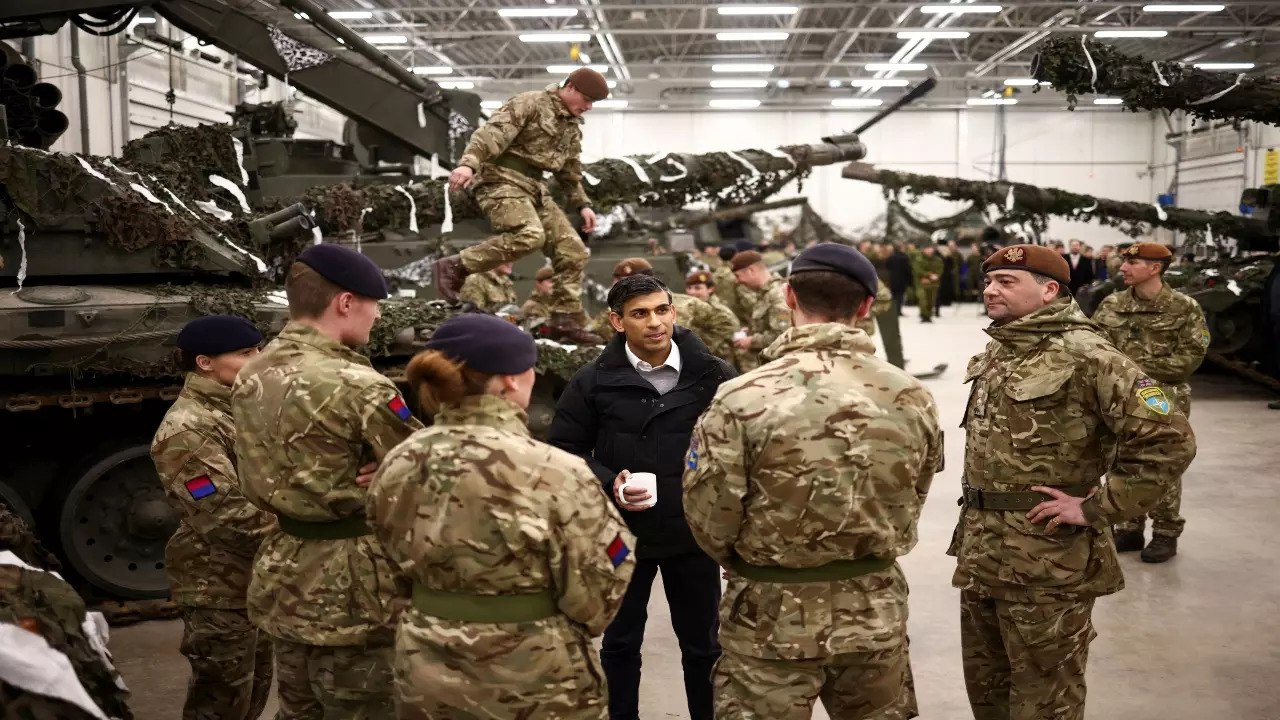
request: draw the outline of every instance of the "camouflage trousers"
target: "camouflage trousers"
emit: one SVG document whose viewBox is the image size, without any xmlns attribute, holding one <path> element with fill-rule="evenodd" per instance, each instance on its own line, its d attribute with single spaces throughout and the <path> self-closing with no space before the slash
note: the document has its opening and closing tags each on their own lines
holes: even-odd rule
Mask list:
<svg viewBox="0 0 1280 720">
<path fill-rule="evenodd" d="M 267 702 L 272 680 L 272 648 L 270 638 L 252 625 L 245 610 L 206 608 L 184 606 L 180 608 L 184 628 L 180 650 L 190 663 L 191 671 L 182 720 L 254 720 L 260 716 Z"/>
<path fill-rule="evenodd" d="M 1186 521 L 1180 514 L 1182 487 L 1182 477 L 1178 476 L 1148 513 L 1116 524 L 1113 528 L 1118 531 L 1132 531 L 1140 533 L 1144 532 L 1147 516 L 1152 520 L 1153 534 L 1177 538 L 1182 534 Z M 1190 414 L 1190 390 L 1187 384 L 1172 386 L 1161 386 L 1169 397 L 1173 399 L 1177 407 L 1189 418 Z"/>
<path fill-rule="evenodd" d="M 554 272 L 552 293 L 545 302 L 550 312 L 578 314 L 583 312 L 581 301 L 582 284 L 589 252 L 579 235 L 544 186 L 539 182 L 539 195 L 535 196 L 521 188 L 509 183 L 495 182 L 480 185 L 474 193 L 478 204 L 487 216 L 495 234 L 483 242 L 464 249 L 461 253 L 461 260 L 468 273 L 484 272 L 504 263 L 513 262 L 539 249 L 551 259 Z"/>
<path fill-rule="evenodd" d="M 392 666 L 394 650 L 391 646 L 377 647 L 354 646 L 340 647 L 313 646 L 275 638 L 279 708 L 276 720 L 385 720 L 394 717 Z"/>
<path fill-rule="evenodd" d="M 1040 603 L 1021 603 L 984 598 L 975 592 L 966 590 L 961 592 L 961 636 L 964 674 L 970 704 L 976 720 L 1083 720 L 1085 704 L 1085 670 L 1089 644 L 1096 635 L 1091 622 L 1092 600 Z"/>
<path fill-rule="evenodd" d="M 938 290 L 937 286 L 923 286 L 917 289 L 916 296 L 921 318 L 928 318 L 936 314 L 936 299 L 938 294 Z"/>
<path fill-rule="evenodd" d="M 831 720 L 906 720 L 917 716 L 916 702 L 906 643 L 898 647 L 876 652 L 840 654 L 820 659 L 798 660 L 763 659 L 724 650 L 713 671 L 715 698 L 715 716 L 717 720 L 810 720 L 815 700 L 820 699 Z"/>
</svg>

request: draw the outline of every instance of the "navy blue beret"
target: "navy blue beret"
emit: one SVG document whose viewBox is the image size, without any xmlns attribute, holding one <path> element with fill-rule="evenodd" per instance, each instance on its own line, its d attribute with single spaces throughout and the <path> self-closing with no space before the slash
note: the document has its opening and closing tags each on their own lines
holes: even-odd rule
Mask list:
<svg viewBox="0 0 1280 720">
<path fill-rule="evenodd" d="M 742 252 L 755 250 L 756 248 L 755 244 L 749 240 L 745 239 L 740 239 L 735 245 L 737 252 Z"/>
<path fill-rule="evenodd" d="M 310 267 L 326 279 L 345 290 L 368 298 L 379 299 L 388 298 L 389 292 L 381 268 L 369 258 L 361 253 L 343 245 L 324 243 L 308 247 L 297 257 L 297 261 Z"/>
<path fill-rule="evenodd" d="M 729 261 L 737 252 L 735 245 L 724 245 L 719 248 L 718 253 L 719 258 L 724 261 Z"/>
<path fill-rule="evenodd" d="M 536 365 L 537 351 L 533 338 L 513 324 L 496 316 L 477 313 L 465 313 L 447 320 L 433 333 L 425 347 L 440 352 L 454 361 L 461 361 L 469 368 L 489 374 L 512 375 L 522 373 Z"/>
<path fill-rule="evenodd" d="M 230 315 L 213 315 L 198 318 L 188 322 L 178 334 L 176 344 L 183 351 L 197 355 L 217 355 L 258 346 L 263 340 L 262 334 L 251 322 L 242 317 Z"/>
<path fill-rule="evenodd" d="M 790 275 L 811 271 L 830 271 L 840 273 L 857 281 L 864 285 L 872 296 L 876 294 L 878 286 L 878 279 L 875 268 L 871 262 L 855 248 L 840 244 L 827 242 L 817 244 L 801 252 L 791 264 Z"/>
</svg>

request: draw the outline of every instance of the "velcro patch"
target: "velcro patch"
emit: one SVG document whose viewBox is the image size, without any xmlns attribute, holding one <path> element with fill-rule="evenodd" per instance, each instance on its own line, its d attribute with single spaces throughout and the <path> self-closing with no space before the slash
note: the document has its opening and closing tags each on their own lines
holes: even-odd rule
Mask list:
<svg viewBox="0 0 1280 720">
<path fill-rule="evenodd" d="M 606 552 L 612 564 L 615 568 L 621 565 L 632 551 L 618 534 L 607 547 Z"/>
<path fill-rule="evenodd" d="M 699 454 L 697 450 L 691 447 L 689 451 L 686 463 L 687 469 L 692 470 L 697 470 L 698 465 Z"/>
<path fill-rule="evenodd" d="M 1208 330 L 1206 329 L 1201 331 L 1201 338 L 1203 344 L 1206 348 L 1210 346 L 1211 342 L 1211 336 Z"/>
<path fill-rule="evenodd" d="M 402 420 L 406 421 L 413 415 L 400 396 L 398 395 L 387 403 L 388 408 L 398 417 Z"/>
<path fill-rule="evenodd" d="M 1142 377 L 1135 383 L 1135 387 L 1140 389 L 1144 388 L 1153 387 L 1157 384 L 1153 380 L 1147 377 Z"/>
<path fill-rule="evenodd" d="M 185 482 L 185 486 L 192 498 L 198 500 L 207 497 L 216 493 L 216 486 L 207 475 L 203 475 Z"/>
<path fill-rule="evenodd" d="M 1156 387 L 1146 387 L 1139 390 L 1138 395 L 1149 408 L 1162 415 L 1168 415 L 1170 411 L 1170 403 L 1160 388 Z"/>
</svg>

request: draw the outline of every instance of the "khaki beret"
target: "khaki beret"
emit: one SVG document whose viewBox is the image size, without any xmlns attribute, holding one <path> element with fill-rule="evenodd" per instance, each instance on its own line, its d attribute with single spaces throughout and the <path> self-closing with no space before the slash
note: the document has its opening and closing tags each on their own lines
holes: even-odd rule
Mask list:
<svg viewBox="0 0 1280 720">
<path fill-rule="evenodd" d="M 686 286 L 698 284 L 704 284 L 710 286 L 714 285 L 712 274 L 705 271 L 697 271 L 688 275 L 685 279 Z"/>
<path fill-rule="evenodd" d="M 605 100 L 609 94 L 607 79 L 599 72 L 587 67 L 580 67 L 569 74 L 566 81 L 593 101 Z"/>
<path fill-rule="evenodd" d="M 535 281 L 542 281 L 550 279 L 554 276 L 554 269 L 549 266 L 540 267 L 535 274 Z"/>
<path fill-rule="evenodd" d="M 1134 244 L 1120 252 L 1120 255 L 1125 258 L 1134 258 L 1157 261 L 1171 258 L 1172 254 L 1168 247 L 1162 244 L 1146 242 L 1140 242 Z"/>
<path fill-rule="evenodd" d="M 763 256 L 759 252 L 752 250 L 749 250 L 736 253 L 730 261 L 731 269 L 736 272 L 752 265 L 763 261 Z"/>
<path fill-rule="evenodd" d="M 652 267 L 651 263 L 643 258 L 634 257 L 625 259 L 616 264 L 613 270 L 613 278 L 621 278 L 636 274 L 652 274 Z"/>
<path fill-rule="evenodd" d="M 1070 270 L 1067 260 L 1050 248 L 1036 245 L 1023 244 L 1011 246 L 998 250 L 987 258 L 982 265 L 983 274 L 1000 269 L 1015 269 L 1029 271 L 1057 281 L 1062 284 L 1069 284 Z"/>
</svg>

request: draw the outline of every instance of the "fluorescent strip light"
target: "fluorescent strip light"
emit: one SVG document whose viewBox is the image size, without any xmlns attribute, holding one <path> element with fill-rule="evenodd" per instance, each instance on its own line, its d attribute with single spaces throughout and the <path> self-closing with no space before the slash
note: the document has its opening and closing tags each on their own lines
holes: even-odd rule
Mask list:
<svg viewBox="0 0 1280 720">
<path fill-rule="evenodd" d="M 373 15 L 372 11 L 328 11 L 330 18 L 342 20 L 351 20 L 372 19 Z"/>
<path fill-rule="evenodd" d="M 730 5 L 717 7 L 717 12 L 721 15 L 795 15 L 799 10 L 798 6 L 788 5 Z"/>
<path fill-rule="evenodd" d="M 618 83 L 614 80 L 607 80 L 606 83 L 608 88 L 611 89 L 616 88 L 617 84 Z"/>
<path fill-rule="evenodd" d="M 760 107 L 761 100 L 751 99 L 714 99 L 709 102 L 710 108 L 725 109 L 750 109 Z"/>
<path fill-rule="evenodd" d="M 1093 104 L 1098 105 L 1118 105 L 1123 104 L 1123 100 L 1119 98 L 1113 98 L 1102 97 L 1093 99 Z"/>
<path fill-rule="evenodd" d="M 1250 70 L 1256 67 L 1255 63 L 1249 62 L 1206 62 L 1202 63 L 1195 63 L 1193 68 L 1204 70 Z"/>
<path fill-rule="evenodd" d="M 591 37 L 589 33 L 573 32 L 547 32 L 549 33 L 526 34 L 519 35 L 519 39 L 523 42 L 530 43 L 571 42 L 585 42 L 589 41 Z"/>
<path fill-rule="evenodd" d="M 744 89 L 751 88 L 763 88 L 767 87 L 768 81 L 763 79 L 725 79 L 723 80 L 710 80 L 710 87 L 723 89 L 728 88 Z"/>
<path fill-rule="evenodd" d="M 970 98 L 965 102 L 971 106 L 1006 105 L 1014 105 L 1018 103 L 1017 99 L 1011 98 Z"/>
<path fill-rule="evenodd" d="M 901 39 L 961 39 L 968 38 L 971 34 L 967 31 L 950 31 L 928 30 L 917 30 L 915 31 L 902 31 L 897 33 L 896 38 Z"/>
<path fill-rule="evenodd" d="M 850 80 L 849 84 L 854 87 L 870 88 L 881 87 L 906 87 L 909 83 L 908 79 L 894 78 L 886 78 L 884 79 L 862 79 Z"/>
<path fill-rule="evenodd" d="M 883 104 L 883 100 L 872 98 L 839 98 L 831 100 L 831 106 L 839 108 L 856 108 L 877 107 Z"/>
<path fill-rule="evenodd" d="M 718 73 L 743 72 L 772 72 L 775 68 L 775 64 L 765 63 L 732 63 L 728 64 L 713 64 L 711 67 L 712 71 Z"/>
<path fill-rule="evenodd" d="M 1037 80 L 1033 78 L 1009 78 L 1004 81 L 1004 85 L 1017 87 L 1018 86 L 1034 86 L 1038 84 Z"/>
<path fill-rule="evenodd" d="M 786 89 L 790 87 L 791 85 L 790 81 L 785 79 L 781 79 L 776 82 L 776 86 L 779 88 Z"/>
<path fill-rule="evenodd" d="M 628 107 L 629 102 L 626 100 L 614 100 L 604 100 L 593 102 L 593 108 L 598 109 L 622 109 Z"/>
<path fill-rule="evenodd" d="M 838 88 L 842 87 L 843 83 L 841 80 L 828 80 L 828 88 Z"/>
<path fill-rule="evenodd" d="M 1143 7 L 1143 12 L 1188 13 L 1213 12 L 1218 12 L 1223 10 L 1225 6 L 1221 4 L 1197 4 L 1185 5 L 1163 4 L 1150 4 Z"/>
<path fill-rule="evenodd" d="M 442 81 L 437 84 L 443 89 L 458 90 L 469 90 L 475 87 L 474 82 L 470 81 Z"/>
<path fill-rule="evenodd" d="M 575 17 L 578 13 L 577 8 L 504 8 L 497 11 L 500 16 L 510 18 L 514 17 L 527 18 L 558 17 Z"/>
<path fill-rule="evenodd" d="M 361 35 L 364 40 L 370 44 L 377 45 L 391 45 L 407 43 L 408 37 L 404 35 L 380 34 Z"/>
<path fill-rule="evenodd" d="M 425 75 L 447 75 L 453 73 L 453 68 L 449 66 L 416 66 L 411 69 L 414 74 Z"/>
<path fill-rule="evenodd" d="M 133 22 L 136 24 L 152 24 L 156 23 L 156 18 L 153 16 L 136 16 Z"/>
<path fill-rule="evenodd" d="M 929 66 L 925 63 L 897 63 L 888 62 L 884 63 L 868 63 L 863 67 L 868 71 L 880 72 L 885 71 L 925 71 Z"/>
<path fill-rule="evenodd" d="M 786 40 L 789 36 L 789 32 L 777 31 L 727 31 L 716 33 L 716 39 L 720 41 L 781 41 Z"/>
<path fill-rule="evenodd" d="M 503 101 L 493 100 L 483 101 L 480 104 L 481 108 L 486 109 L 498 109 L 504 104 Z"/>
<path fill-rule="evenodd" d="M 610 69 L 609 65 L 582 65 L 561 64 L 557 65 L 550 65 L 546 68 L 548 73 L 559 75 L 567 75 L 582 67 L 587 67 L 600 73 L 605 74 L 609 73 Z"/>
<path fill-rule="evenodd" d="M 920 13 L 927 14 L 945 15 L 952 14 L 983 13 L 998 13 L 1002 11 L 1002 6 L 998 5 L 968 5 L 946 4 L 935 4 L 931 5 L 925 5 L 920 7 Z"/>
<path fill-rule="evenodd" d="M 1142 30 L 1135 29 L 1131 30 L 1100 30 L 1094 33 L 1094 37 L 1099 38 L 1162 38 L 1167 36 L 1169 32 L 1162 30 Z"/>
</svg>

